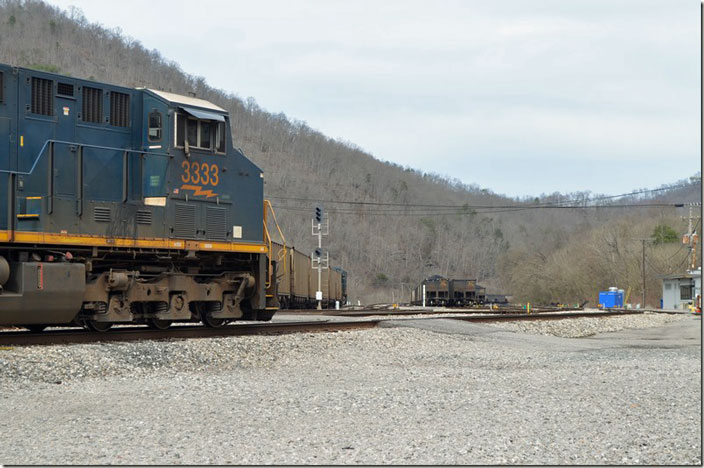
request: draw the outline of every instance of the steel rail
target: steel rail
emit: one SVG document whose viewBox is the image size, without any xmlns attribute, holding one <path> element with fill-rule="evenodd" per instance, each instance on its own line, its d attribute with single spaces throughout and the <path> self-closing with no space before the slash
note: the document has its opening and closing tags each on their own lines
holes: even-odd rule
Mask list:
<svg viewBox="0 0 704 468">
<path fill-rule="evenodd" d="M 500 308 L 496 309 L 480 308 L 448 309 L 444 310 L 424 309 L 420 308 L 416 309 L 373 309 L 351 310 L 324 310 L 320 311 L 313 309 L 298 309 L 281 311 L 281 313 L 296 315 L 313 315 L 346 316 L 352 317 L 383 316 L 424 315 L 430 316 L 442 314 L 464 314 L 468 315 L 485 314 L 507 314 L 528 315 L 526 309 L 518 307 L 513 307 L 509 308 Z M 558 312 L 583 312 L 582 308 L 536 307 L 531 307 L 530 314 L 536 314 Z M 628 309 L 619 309 L 619 311 L 624 311 Z M 598 312 L 590 312 L 593 314 Z"/>
<path fill-rule="evenodd" d="M 576 318 L 595 318 L 641 314 L 645 311 L 641 310 L 628 309 L 630 310 L 614 310 L 591 312 L 580 311 L 576 312 L 549 312 L 530 314 L 502 314 L 493 316 L 485 315 L 480 316 L 476 315 L 472 315 L 461 317 L 451 317 L 454 319 L 463 321 L 482 322 L 513 321 L 558 320 Z"/>
</svg>

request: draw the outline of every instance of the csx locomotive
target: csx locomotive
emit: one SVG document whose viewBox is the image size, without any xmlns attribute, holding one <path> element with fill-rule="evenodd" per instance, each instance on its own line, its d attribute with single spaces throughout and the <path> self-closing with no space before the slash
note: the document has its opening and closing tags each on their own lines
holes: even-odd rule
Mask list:
<svg viewBox="0 0 704 468">
<path fill-rule="evenodd" d="M 155 328 L 167 328 L 173 321 L 200 321 L 214 328 L 236 319 L 269 320 L 277 308 L 275 262 L 269 255 L 272 245 L 267 233 L 262 171 L 233 146 L 227 111 L 205 100 L 151 89 L 134 89 L 0 64 L 0 325 L 16 325 L 38 330 L 52 324 L 72 324 L 103 332 L 116 323 L 146 323 Z"/>
</svg>

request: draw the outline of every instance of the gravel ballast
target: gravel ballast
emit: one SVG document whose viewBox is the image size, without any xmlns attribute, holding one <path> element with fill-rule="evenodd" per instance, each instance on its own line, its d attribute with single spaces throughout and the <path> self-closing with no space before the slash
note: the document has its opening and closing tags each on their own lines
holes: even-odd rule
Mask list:
<svg viewBox="0 0 704 468">
<path fill-rule="evenodd" d="M 521 464 L 701 464 L 701 319 L 687 315 L 647 315 L 612 318 L 592 318 L 555 322 L 507 323 L 479 325 L 449 319 L 402 321 L 374 330 L 311 334 L 5 348 L 0 350 L 0 411 L 3 423 L 0 463 L 5 464 Z"/>
<path fill-rule="evenodd" d="M 498 323 L 492 326 L 511 331 L 571 338 L 592 336 L 598 333 L 604 333 L 630 329 L 634 329 L 661 326 L 682 319 L 681 315 L 674 314 L 646 313 L 639 315 L 633 315 L 606 317 L 586 317 L 567 320 L 545 321 L 526 321 L 504 322 Z"/>
</svg>

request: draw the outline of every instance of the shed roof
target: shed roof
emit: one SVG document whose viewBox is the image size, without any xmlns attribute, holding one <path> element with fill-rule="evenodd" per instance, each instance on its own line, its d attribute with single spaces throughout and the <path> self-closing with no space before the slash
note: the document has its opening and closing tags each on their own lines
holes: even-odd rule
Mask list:
<svg viewBox="0 0 704 468">
<path fill-rule="evenodd" d="M 694 270 L 696 271 L 692 271 L 685 273 L 679 273 L 668 275 L 663 276 L 662 278 L 663 280 L 678 279 L 690 279 L 697 278 L 701 277 L 701 270 L 698 271 Z"/>
</svg>

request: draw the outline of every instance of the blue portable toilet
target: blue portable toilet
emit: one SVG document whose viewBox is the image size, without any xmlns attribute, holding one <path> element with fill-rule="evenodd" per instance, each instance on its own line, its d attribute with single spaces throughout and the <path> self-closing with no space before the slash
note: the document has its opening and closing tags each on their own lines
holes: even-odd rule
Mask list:
<svg viewBox="0 0 704 468">
<path fill-rule="evenodd" d="M 619 290 L 615 287 L 610 287 L 608 291 L 599 291 L 599 303 L 600 307 L 605 308 L 623 308 L 623 301 L 624 297 L 623 290 Z"/>
</svg>

